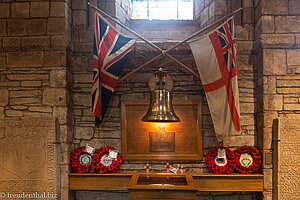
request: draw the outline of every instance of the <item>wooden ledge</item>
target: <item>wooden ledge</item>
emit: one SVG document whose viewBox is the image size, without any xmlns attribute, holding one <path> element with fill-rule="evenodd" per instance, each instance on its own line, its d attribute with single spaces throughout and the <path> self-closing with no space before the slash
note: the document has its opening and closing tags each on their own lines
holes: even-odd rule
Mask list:
<svg viewBox="0 0 300 200">
<path fill-rule="evenodd" d="M 165 177 L 180 176 L 185 176 L 189 183 L 189 189 L 200 191 L 263 191 L 263 174 L 239 174 L 235 173 L 229 174 L 198 173 L 185 173 L 181 174 L 165 173 L 150 173 L 128 172 L 118 172 L 116 173 L 108 173 L 104 174 L 96 173 L 85 173 L 81 174 L 77 173 L 70 173 L 69 176 L 70 186 L 70 190 L 126 190 L 134 188 L 134 183 L 136 183 L 137 177 L 141 175 Z M 152 186 L 142 187 L 144 186 L 139 186 L 136 188 L 152 188 Z M 176 190 L 176 185 L 169 188 Z"/>
</svg>

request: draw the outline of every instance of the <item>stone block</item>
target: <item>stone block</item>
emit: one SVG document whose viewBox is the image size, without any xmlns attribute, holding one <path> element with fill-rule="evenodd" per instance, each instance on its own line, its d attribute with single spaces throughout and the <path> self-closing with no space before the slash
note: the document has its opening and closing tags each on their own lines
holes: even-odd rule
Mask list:
<svg viewBox="0 0 300 200">
<path fill-rule="evenodd" d="M 300 32 L 300 18 L 297 16 L 276 16 L 275 19 L 276 33 L 289 33 Z"/>
<path fill-rule="evenodd" d="M 10 14 L 10 4 L 6 3 L 0 3 L 0 18 L 9 18 Z"/>
<path fill-rule="evenodd" d="M 255 140 L 254 136 L 250 135 L 245 135 L 241 136 L 232 136 L 225 139 L 224 138 L 223 145 L 226 146 L 232 146 L 236 147 L 245 145 L 254 146 L 254 142 Z"/>
<path fill-rule="evenodd" d="M 47 24 L 47 33 L 50 35 L 64 35 L 66 34 L 67 22 L 65 18 L 49 18 Z"/>
<path fill-rule="evenodd" d="M 56 117 L 60 125 L 61 124 L 67 124 L 68 120 L 67 118 L 68 116 L 68 108 L 66 107 L 54 107 L 53 110 L 53 116 Z"/>
<path fill-rule="evenodd" d="M 44 61 L 44 66 L 51 67 L 66 66 L 66 52 L 64 51 L 47 51 L 45 52 Z"/>
<path fill-rule="evenodd" d="M 94 134 L 93 129 L 92 127 L 85 127 L 75 126 L 75 133 L 74 138 L 79 139 L 91 140 L 92 139 Z M 94 148 L 98 148 L 99 147 L 93 146 Z M 89 143 L 91 146 L 93 145 Z"/>
<path fill-rule="evenodd" d="M 289 15 L 299 15 L 300 13 L 300 4 L 299 0 L 289 0 L 289 5 L 288 7 L 289 11 Z"/>
<path fill-rule="evenodd" d="M 251 54 L 251 53 L 253 50 L 253 42 L 251 41 L 237 41 L 237 52 L 240 54 Z"/>
<path fill-rule="evenodd" d="M 41 87 L 42 85 L 42 81 L 21 81 L 21 86 L 24 87 Z"/>
<path fill-rule="evenodd" d="M 93 42 L 93 37 L 90 37 L 93 35 L 94 29 L 92 28 L 87 29 L 84 27 L 79 27 L 79 41 L 82 42 Z"/>
<path fill-rule="evenodd" d="M 278 111 L 283 109 L 283 96 L 281 95 L 264 95 L 263 100 L 263 106 L 264 110 L 274 111 Z"/>
<path fill-rule="evenodd" d="M 299 60 L 300 54 L 300 49 L 296 49 L 292 50 L 287 50 L 287 62 L 288 66 L 295 65 L 300 65 L 300 58 Z"/>
<path fill-rule="evenodd" d="M 74 93 L 73 96 L 73 101 L 74 105 L 87 106 L 91 106 L 92 104 L 91 95 L 89 94 L 78 93 Z"/>
<path fill-rule="evenodd" d="M 244 8 L 243 13 L 243 23 L 245 24 L 249 24 L 254 22 L 254 12 L 253 8 Z"/>
<path fill-rule="evenodd" d="M 19 110 L 6 110 L 5 113 L 7 117 L 22 117 L 23 116 L 23 112 Z"/>
<path fill-rule="evenodd" d="M 46 36 L 36 36 L 34 37 L 26 37 L 22 38 L 21 43 L 22 49 L 25 50 L 47 50 L 51 48 L 50 43 L 50 37 Z"/>
<path fill-rule="evenodd" d="M 273 138 L 272 135 L 272 127 L 270 128 L 263 128 L 263 149 L 271 149 L 272 147 Z"/>
<path fill-rule="evenodd" d="M 66 49 L 66 48 L 68 44 L 68 40 L 66 36 L 62 35 L 63 36 L 51 36 L 51 47 L 55 49 L 59 49 L 63 50 Z"/>
<path fill-rule="evenodd" d="M 290 48 L 294 46 L 295 44 L 295 38 L 293 34 L 261 34 L 260 38 L 261 40 L 261 44 L 263 48 Z"/>
<path fill-rule="evenodd" d="M 1 52 L 0 53 L 0 70 L 2 70 L 6 68 L 6 54 Z"/>
<path fill-rule="evenodd" d="M 295 87 L 300 87 L 300 80 L 298 79 L 278 79 L 277 82 L 277 87 L 292 87 L 290 88 Z"/>
<path fill-rule="evenodd" d="M 19 51 L 20 49 L 20 38 L 18 37 L 4 37 L 3 40 L 3 47 L 4 51 Z"/>
<path fill-rule="evenodd" d="M 51 2 L 50 12 L 50 16 L 53 17 L 65 17 L 66 15 L 66 3 L 64 2 Z"/>
<path fill-rule="evenodd" d="M 286 58 L 286 54 L 285 50 L 278 49 L 274 50 L 270 49 L 264 49 L 263 52 L 263 74 L 266 75 L 284 75 L 287 73 Z"/>
<path fill-rule="evenodd" d="M 8 22 L 7 29 L 8 36 L 22 36 L 26 34 L 26 21 L 23 19 L 8 19 L 7 22 Z"/>
<path fill-rule="evenodd" d="M 8 74 L 7 77 L 8 80 L 48 80 L 49 78 L 48 74 L 24 74 L 18 73 L 20 74 Z"/>
<path fill-rule="evenodd" d="M 49 15 L 49 2 L 31 2 L 30 11 L 30 16 L 33 17 L 48 17 Z"/>
<path fill-rule="evenodd" d="M 73 25 L 86 25 L 87 21 L 87 14 L 85 10 L 74 10 L 73 13 Z"/>
<path fill-rule="evenodd" d="M 0 107 L 0 118 L 4 118 L 5 114 L 4 113 L 4 107 Z"/>
<path fill-rule="evenodd" d="M 92 77 L 90 73 L 77 73 L 75 74 L 74 72 L 73 77 L 73 82 L 76 83 L 92 83 Z"/>
<path fill-rule="evenodd" d="M 21 98 L 10 98 L 9 100 L 9 104 L 12 105 L 36 105 L 41 103 L 41 99 L 38 97 L 23 97 Z"/>
<path fill-rule="evenodd" d="M 47 105 L 56 106 L 66 106 L 67 98 L 66 89 L 62 88 L 45 88 L 43 92 L 43 95 L 42 100 L 43 104 Z"/>
<path fill-rule="evenodd" d="M 50 73 L 50 87 L 66 87 L 66 80 L 67 82 L 66 71 L 64 70 L 52 70 Z"/>
<path fill-rule="evenodd" d="M 41 95 L 41 91 L 39 90 L 20 90 L 16 91 L 10 91 L 10 97 L 16 98 L 21 97 L 30 97 L 39 96 Z"/>
<path fill-rule="evenodd" d="M 272 189 L 272 187 L 273 183 L 272 185 L 273 177 L 273 170 L 271 169 L 265 169 L 263 170 L 264 180 L 264 187 L 265 191 L 267 189 Z"/>
<path fill-rule="evenodd" d="M 33 51 L 31 52 L 11 52 L 7 53 L 7 67 L 40 67 L 42 66 L 43 56 L 43 52 L 39 51 Z"/>
<path fill-rule="evenodd" d="M 7 27 L 6 29 L 7 25 L 6 20 L 4 19 L 0 19 L 0 36 L 6 36 L 7 34 Z"/>
<path fill-rule="evenodd" d="M 264 76 L 263 79 L 263 85 L 264 93 L 267 94 L 275 94 L 276 92 L 276 77 L 274 76 Z"/>
<path fill-rule="evenodd" d="M 73 137 L 73 133 L 72 135 L 73 131 L 72 126 L 65 125 L 61 125 L 59 126 L 60 130 L 60 142 L 64 142 L 67 143 L 72 142 Z M 69 162 L 68 160 L 67 162 Z"/>
<path fill-rule="evenodd" d="M 1 89 L 0 90 L 0 95 L 1 93 L 0 98 L 0 106 L 7 106 L 8 104 L 9 94 L 8 89 L 3 89 L 5 88 Z"/>
<path fill-rule="evenodd" d="M 86 9 L 87 5 L 86 0 L 73 0 L 72 3 L 72 9 Z"/>
<path fill-rule="evenodd" d="M 45 35 L 46 33 L 46 19 L 29 19 L 31 20 L 27 20 L 27 24 L 26 27 L 28 35 Z"/>
<path fill-rule="evenodd" d="M 11 6 L 11 17 L 14 18 L 29 18 L 29 3 L 27 2 L 24 2 L 20 3 L 12 3 Z"/>
<path fill-rule="evenodd" d="M 42 112 L 51 113 L 52 111 L 52 107 L 48 106 L 29 106 L 28 109 L 29 111 L 34 112 Z"/>
<path fill-rule="evenodd" d="M 300 88 L 277 88 L 277 93 L 280 94 L 299 94 L 300 92 Z"/>
<path fill-rule="evenodd" d="M 288 0 L 262 0 L 262 14 L 280 14 L 288 14 Z"/>
</svg>

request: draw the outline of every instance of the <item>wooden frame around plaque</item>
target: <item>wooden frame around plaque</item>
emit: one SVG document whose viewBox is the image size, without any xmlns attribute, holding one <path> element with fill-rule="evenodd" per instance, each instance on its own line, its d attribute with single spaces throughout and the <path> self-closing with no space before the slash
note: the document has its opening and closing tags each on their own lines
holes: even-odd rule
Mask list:
<svg viewBox="0 0 300 200">
<path fill-rule="evenodd" d="M 122 159 L 125 160 L 197 160 L 203 160 L 202 129 L 202 102 L 199 100 L 173 100 L 173 105 L 175 112 L 181 121 L 177 123 L 162 123 L 142 122 L 141 120 L 148 110 L 149 100 L 123 100 L 121 103 L 122 138 Z M 162 126 L 170 136 L 165 142 L 170 142 L 161 145 L 158 143 L 151 147 L 151 136 L 153 141 L 154 135 Z M 174 138 L 171 137 L 173 132 Z"/>
</svg>

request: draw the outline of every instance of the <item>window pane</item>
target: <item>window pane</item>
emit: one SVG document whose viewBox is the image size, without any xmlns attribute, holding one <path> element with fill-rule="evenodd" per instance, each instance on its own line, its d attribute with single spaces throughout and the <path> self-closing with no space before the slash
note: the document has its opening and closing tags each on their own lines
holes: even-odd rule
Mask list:
<svg viewBox="0 0 300 200">
<path fill-rule="evenodd" d="M 189 20 L 193 19 L 193 1 L 185 1 L 181 0 L 183 1 L 178 2 L 178 19 L 183 20 Z"/>
<path fill-rule="evenodd" d="M 133 19 L 148 19 L 148 7 L 147 9 L 148 2 L 146 1 L 133 1 Z"/>
<path fill-rule="evenodd" d="M 151 19 L 170 20 L 192 20 L 193 18 L 193 0 L 133 0 L 133 19 L 148 19 L 153 20 Z"/>
</svg>

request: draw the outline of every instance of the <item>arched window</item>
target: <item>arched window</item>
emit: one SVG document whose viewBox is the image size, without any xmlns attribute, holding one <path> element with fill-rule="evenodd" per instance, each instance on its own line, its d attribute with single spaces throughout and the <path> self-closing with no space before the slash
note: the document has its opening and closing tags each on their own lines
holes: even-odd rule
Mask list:
<svg viewBox="0 0 300 200">
<path fill-rule="evenodd" d="M 193 12 L 193 0 L 132 0 L 132 18 L 134 19 L 165 20 L 193 20 L 194 13 Z"/>
</svg>

